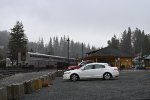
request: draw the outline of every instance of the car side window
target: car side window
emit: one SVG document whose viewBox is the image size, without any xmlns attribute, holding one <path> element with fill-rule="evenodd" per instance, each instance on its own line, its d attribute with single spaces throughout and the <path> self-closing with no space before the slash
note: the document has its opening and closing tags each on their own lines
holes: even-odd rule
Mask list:
<svg viewBox="0 0 150 100">
<path fill-rule="evenodd" d="M 104 67 L 106 66 L 97 64 L 96 66 L 95 64 L 95 69 L 106 68 Z"/>
<path fill-rule="evenodd" d="M 85 70 L 94 69 L 94 65 L 88 65 L 83 69 Z"/>
</svg>

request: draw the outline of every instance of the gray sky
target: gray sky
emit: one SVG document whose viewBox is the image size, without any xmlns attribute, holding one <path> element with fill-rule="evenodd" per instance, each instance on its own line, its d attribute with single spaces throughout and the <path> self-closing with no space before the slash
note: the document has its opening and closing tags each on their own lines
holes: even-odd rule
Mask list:
<svg viewBox="0 0 150 100">
<path fill-rule="evenodd" d="M 56 36 L 60 37 L 65 35 L 68 36 L 75 41 L 78 41 L 88 43 L 97 47 L 106 46 L 109 39 L 115 34 L 119 37 L 121 36 L 120 33 L 121 33 L 130 26 L 132 30 L 137 27 L 145 31 L 146 34 L 150 33 L 150 0 L 0 0 L 0 30 L 6 30 L 10 31 L 10 30 L 15 24 L 17 20 L 22 21 L 27 36 L 30 41 L 38 41 L 39 37 L 43 37 L 45 43 L 48 43 L 50 37 Z"/>
</svg>

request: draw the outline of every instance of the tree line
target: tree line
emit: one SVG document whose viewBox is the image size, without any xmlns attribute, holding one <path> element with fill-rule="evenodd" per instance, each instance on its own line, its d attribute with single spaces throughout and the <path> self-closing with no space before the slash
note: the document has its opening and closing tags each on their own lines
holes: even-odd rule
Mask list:
<svg viewBox="0 0 150 100">
<path fill-rule="evenodd" d="M 141 55 L 149 55 L 150 53 L 150 34 L 147 34 L 143 31 L 145 30 L 141 30 L 137 28 L 136 29 L 132 31 L 130 27 L 128 29 L 123 31 L 123 33 L 121 33 L 121 38 L 117 38 L 115 34 L 111 39 L 112 40 L 108 40 L 108 46 L 115 47 L 113 48 L 120 49 L 122 51 L 127 53 L 131 55 L 132 56 L 136 56 L 140 54 Z"/>
<path fill-rule="evenodd" d="M 8 31 L 0 31 L 0 60 L 4 58 L 6 58 L 6 56 L 8 49 L 9 33 Z"/>
<path fill-rule="evenodd" d="M 0 59 L 6 58 L 8 55 L 9 53 L 9 57 L 13 60 L 17 60 L 18 54 L 19 51 L 23 55 L 25 55 L 25 52 L 35 52 L 52 55 L 67 57 L 68 55 L 68 38 L 69 37 L 65 36 L 58 38 L 58 36 L 52 37 L 51 36 L 48 43 L 44 43 L 44 42 L 43 38 L 39 38 L 38 42 L 34 42 L 28 41 L 28 39 L 25 33 L 24 32 L 23 25 L 21 22 L 17 21 L 13 28 L 12 27 L 11 32 L 5 31 L 0 31 Z M 108 46 L 118 49 L 131 55 L 134 56 L 138 54 L 146 55 L 150 54 L 150 36 L 149 34 L 145 34 L 144 30 L 141 31 L 141 30 L 137 28 L 134 30 L 132 32 L 130 26 L 128 29 L 123 31 L 123 33 L 121 33 L 121 38 L 117 38 L 115 34 L 111 39 L 112 40 L 108 40 Z M 88 45 L 84 44 L 86 43 L 76 42 L 70 39 L 69 44 L 69 54 L 71 58 L 81 58 L 81 57 L 86 55 L 87 52 L 92 51 L 98 49 L 93 46 Z M 23 56 L 23 60 L 25 59 L 24 56 Z"/>
<path fill-rule="evenodd" d="M 50 37 L 49 41 L 50 42 L 46 44 L 43 42 L 43 38 L 39 38 L 39 41 L 37 42 L 29 42 L 28 45 L 28 51 L 32 52 L 36 52 L 52 55 L 67 57 L 68 55 L 68 37 L 64 36 L 59 39 L 57 35 L 56 37 Z M 70 40 L 69 43 L 69 53 L 70 57 L 75 58 L 81 58 L 83 54 L 84 57 L 86 54 L 86 52 L 90 52 L 88 51 L 94 50 L 97 48 L 93 46 L 91 48 L 89 44 L 87 45 L 84 43 L 79 42 L 75 42 L 72 40 Z"/>
<path fill-rule="evenodd" d="M 43 38 L 39 38 L 38 42 L 34 42 L 28 41 L 28 39 L 24 31 L 24 27 L 22 23 L 22 22 L 17 21 L 13 28 L 10 31 L 12 32 L 4 31 L 0 31 L 0 46 L 5 48 L 0 49 L 0 59 L 1 59 L 5 58 L 9 56 L 11 59 L 12 60 L 17 60 L 18 54 L 19 51 L 23 55 L 25 55 L 25 52 L 31 52 L 47 54 L 52 55 L 67 57 L 68 55 L 68 40 L 67 42 L 68 37 L 64 36 L 59 39 L 58 36 L 52 37 L 51 36 L 48 43 L 44 43 L 44 42 Z M 87 45 L 84 43 L 78 42 L 74 42 L 74 41 L 70 39 L 69 44 L 69 54 L 71 58 L 81 58 L 83 54 L 84 57 L 86 53 L 87 52 L 97 49 L 93 46 Z M 23 57 L 22 59 L 24 60 L 24 56 Z"/>
</svg>

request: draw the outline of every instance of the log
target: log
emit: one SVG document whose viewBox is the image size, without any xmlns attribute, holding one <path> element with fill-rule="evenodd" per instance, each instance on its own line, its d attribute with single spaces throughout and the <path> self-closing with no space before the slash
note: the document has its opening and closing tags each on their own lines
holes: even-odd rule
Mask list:
<svg viewBox="0 0 150 100">
<path fill-rule="evenodd" d="M 12 87 L 12 99 L 14 100 L 18 100 L 22 98 L 23 98 L 24 94 L 24 87 L 23 83 L 16 83 L 18 84 L 13 84 Z"/>
<path fill-rule="evenodd" d="M 1 87 L 0 90 L 0 100 L 7 100 L 7 91 L 6 87 Z"/>
<path fill-rule="evenodd" d="M 32 82 L 34 91 L 40 90 L 42 87 L 42 83 L 41 79 L 36 79 L 32 80 Z"/>
<path fill-rule="evenodd" d="M 25 82 L 24 83 L 24 90 L 25 94 L 31 94 L 33 92 L 33 88 L 32 81 L 30 80 Z"/>
</svg>

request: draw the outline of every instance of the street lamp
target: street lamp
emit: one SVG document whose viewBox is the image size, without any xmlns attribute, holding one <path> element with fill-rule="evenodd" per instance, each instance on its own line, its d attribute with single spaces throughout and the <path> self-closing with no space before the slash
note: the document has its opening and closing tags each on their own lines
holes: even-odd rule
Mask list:
<svg viewBox="0 0 150 100">
<path fill-rule="evenodd" d="M 69 59 L 69 43 L 70 41 L 69 36 L 67 40 L 68 44 L 68 66 L 70 64 Z"/>
<path fill-rule="evenodd" d="M 82 61 L 83 59 L 83 42 L 82 44 Z"/>
</svg>

